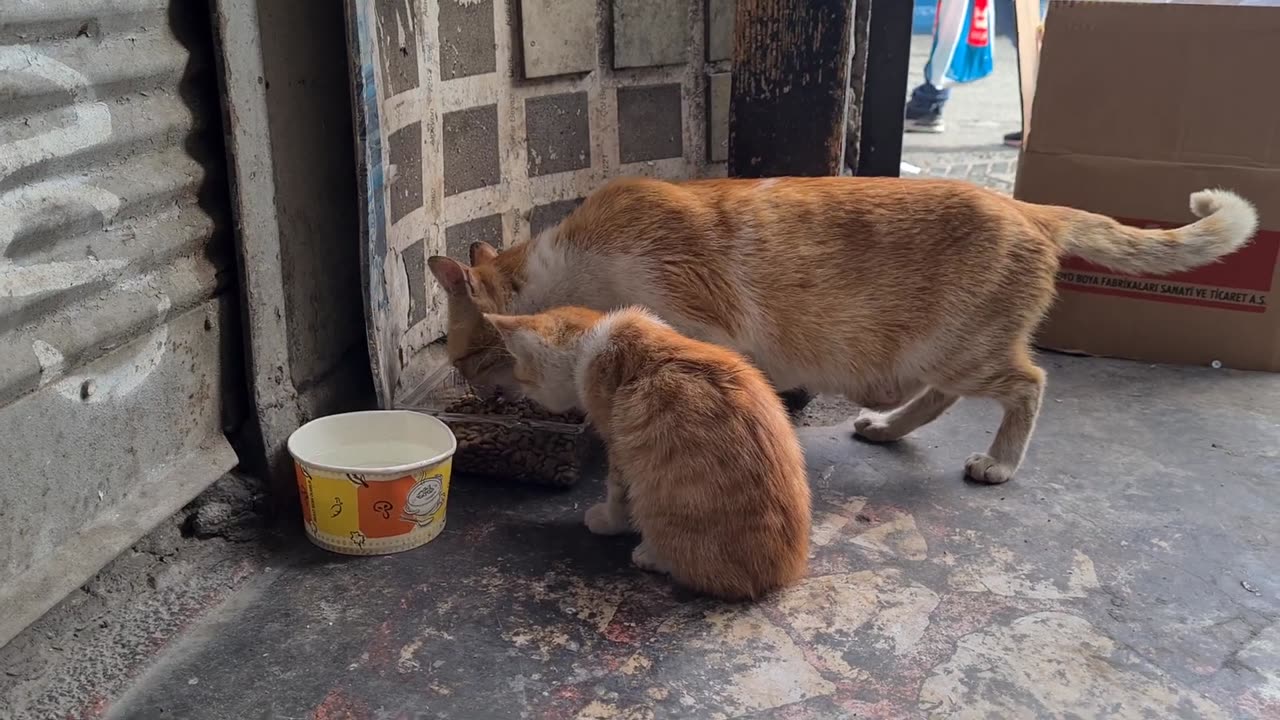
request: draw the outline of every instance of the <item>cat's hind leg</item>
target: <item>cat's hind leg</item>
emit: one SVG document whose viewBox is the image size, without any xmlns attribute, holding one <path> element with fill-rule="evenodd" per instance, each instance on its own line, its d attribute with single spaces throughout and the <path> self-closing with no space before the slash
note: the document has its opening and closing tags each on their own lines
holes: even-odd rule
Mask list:
<svg viewBox="0 0 1280 720">
<path fill-rule="evenodd" d="M 864 409 L 879 412 L 888 412 L 905 404 L 926 387 L 925 382 L 915 379 L 904 380 L 897 378 L 871 379 L 857 384 L 845 392 L 847 399 Z"/>
<path fill-rule="evenodd" d="M 970 455 L 965 464 L 965 476 L 976 482 L 988 484 L 1001 484 L 1011 479 L 1023 459 L 1040 410 L 1045 382 L 1045 372 L 1033 363 L 1026 348 L 1018 348 L 1007 369 L 983 382 L 973 394 L 997 399 L 1004 409 L 1002 421 L 987 452 Z"/>
<path fill-rule="evenodd" d="M 870 442 L 891 442 L 899 440 L 920 427 L 936 419 L 957 401 L 959 396 L 930 387 L 903 405 L 888 412 L 879 412 L 868 409 L 862 410 L 854 421 L 855 435 Z"/>
</svg>

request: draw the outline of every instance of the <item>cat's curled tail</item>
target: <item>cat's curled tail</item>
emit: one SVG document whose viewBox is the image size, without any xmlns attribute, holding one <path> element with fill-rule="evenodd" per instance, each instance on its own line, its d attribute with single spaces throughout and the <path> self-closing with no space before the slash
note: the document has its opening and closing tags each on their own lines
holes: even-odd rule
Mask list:
<svg viewBox="0 0 1280 720">
<path fill-rule="evenodd" d="M 1049 215 L 1054 237 L 1065 253 L 1122 273 L 1159 275 L 1192 269 L 1212 262 L 1239 249 L 1252 238 L 1258 227 L 1258 213 L 1251 203 L 1233 192 L 1210 188 L 1190 195 L 1190 209 L 1200 219 L 1180 228 L 1163 230 L 1132 228 L 1102 215 L 1066 208 L 1041 206 Z"/>
</svg>

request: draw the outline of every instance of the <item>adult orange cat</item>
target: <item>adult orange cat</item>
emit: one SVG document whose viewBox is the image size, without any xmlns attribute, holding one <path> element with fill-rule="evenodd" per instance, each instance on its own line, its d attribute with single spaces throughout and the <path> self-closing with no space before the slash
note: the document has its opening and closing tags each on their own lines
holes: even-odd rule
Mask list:
<svg viewBox="0 0 1280 720">
<path fill-rule="evenodd" d="M 810 522 L 810 496 L 802 450 L 780 400 L 761 373 L 737 353 L 682 336 L 644 310 L 627 308 L 604 315 L 584 308 L 559 308 L 533 316 L 488 316 L 514 358 L 513 374 L 523 393 L 556 413 L 581 408 L 607 445 L 610 460 L 606 501 L 586 510 L 587 528 L 598 534 L 619 534 L 636 528 L 642 536 L 632 559 L 641 568 L 670 573 L 681 584 L 724 599 L 753 599 L 798 580 L 806 571 Z"/>
<path fill-rule="evenodd" d="M 685 335 L 734 348 L 756 363 L 780 390 L 802 387 L 811 392 L 843 393 L 866 408 L 855 421 L 856 433 L 871 441 L 895 441 L 940 415 L 961 396 L 987 397 L 1003 405 L 1003 419 L 988 451 L 970 456 L 964 467 L 972 480 L 996 484 L 1010 479 L 1022 460 L 1040 407 L 1046 375 L 1030 358 L 1030 335 L 1051 304 L 1060 258 L 1069 253 L 1122 273 L 1169 273 L 1208 264 L 1245 244 L 1258 227 L 1254 206 L 1231 192 L 1210 189 L 1191 195 L 1191 211 L 1202 219 L 1176 230 L 1138 230 L 1086 211 L 1024 203 L 959 181 L 858 178 L 778 178 L 763 180 L 709 180 L 674 183 L 645 179 L 617 180 L 594 193 L 559 226 L 499 254 L 484 243 L 472 246 L 472 268 L 438 256 L 430 259 L 432 271 L 449 293 L 448 352 L 468 378 L 476 383 L 509 382 L 503 351 L 495 348 L 480 312 L 530 312 L 561 305 L 582 305 L 603 310 L 630 304 L 645 306 Z"/>
</svg>

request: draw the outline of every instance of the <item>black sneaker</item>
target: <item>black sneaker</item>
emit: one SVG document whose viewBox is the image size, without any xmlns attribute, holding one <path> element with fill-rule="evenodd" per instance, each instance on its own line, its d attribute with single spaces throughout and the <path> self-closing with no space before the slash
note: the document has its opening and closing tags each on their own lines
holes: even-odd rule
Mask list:
<svg viewBox="0 0 1280 720">
<path fill-rule="evenodd" d="M 942 117 L 942 110 L 949 96 L 949 89 L 939 90 L 926 83 L 914 88 L 906 105 L 904 127 L 905 132 L 940 133 L 946 129 Z"/>
<path fill-rule="evenodd" d="M 945 129 L 945 123 L 939 112 L 933 111 L 919 114 L 914 116 L 909 114 L 905 117 L 904 124 L 904 131 L 918 133 L 942 133 Z"/>
<path fill-rule="evenodd" d="M 1023 140 L 1023 132 L 1021 131 L 1012 132 L 1004 135 L 1003 140 L 1004 145 L 1015 148 L 1021 148 Z"/>
</svg>

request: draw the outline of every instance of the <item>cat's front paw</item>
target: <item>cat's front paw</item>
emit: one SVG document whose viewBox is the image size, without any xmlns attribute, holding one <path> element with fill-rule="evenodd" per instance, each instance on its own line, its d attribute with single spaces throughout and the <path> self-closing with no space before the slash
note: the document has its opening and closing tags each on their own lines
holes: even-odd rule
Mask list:
<svg viewBox="0 0 1280 720">
<path fill-rule="evenodd" d="M 887 414 L 863 409 L 854 422 L 855 435 L 869 442 L 882 443 L 893 442 L 901 439 L 902 435 L 895 432 L 886 421 Z"/>
<path fill-rule="evenodd" d="M 975 482 L 986 484 L 1002 484 L 1012 479 L 1016 468 L 1000 463 L 990 456 L 984 453 L 975 453 L 966 460 L 965 467 L 965 473 L 967 477 Z"/>
<path fill-rule="evenodd" d="M 616 535 L 625 533 L 629 531 L 629 525 L 625 517 L 616 517 L 608 503 L 602 502 L 594 505 L 587 510 L 584 517 L 584 523 L 591 533 L 599 535 Z"/>
<path fill-rule="evenodd" d="M 647 543 L 642 541 L 633 551 L 632 556 L 632 561 L 635 566 L 646 571 L 658 573 L 665 573 L 666 569 L 660 562 L 652 547 Z"/>
</svg>

